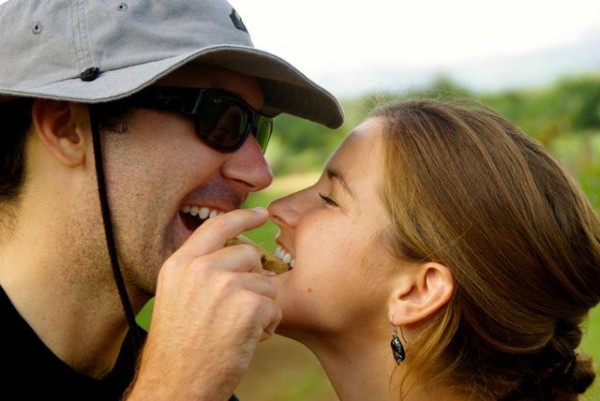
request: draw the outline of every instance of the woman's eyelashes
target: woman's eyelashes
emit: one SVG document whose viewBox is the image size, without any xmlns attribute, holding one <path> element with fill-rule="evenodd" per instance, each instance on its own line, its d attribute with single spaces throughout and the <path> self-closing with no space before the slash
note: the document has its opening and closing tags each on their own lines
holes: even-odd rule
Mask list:
<svg viewBox="0 0 600 401">
<path fill-rule="evenodd" d="M 323 201 L 326 205 L 334 207 L 338 207 L 339 206 L 333 199 L 328 196 L 324 195 L 324 194 L 319 192 L 319 196 Z"/>
</svg>

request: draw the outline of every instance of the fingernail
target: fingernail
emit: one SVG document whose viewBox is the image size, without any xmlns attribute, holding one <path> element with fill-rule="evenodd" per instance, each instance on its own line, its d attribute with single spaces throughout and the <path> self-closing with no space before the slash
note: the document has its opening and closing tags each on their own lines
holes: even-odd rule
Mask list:
<svg viewBox="0 0 600 401">
<path fill-rule="evenodd" d="M 262 207 L 254 207 L 249 210 L 252 210 L 262 215 L 268 214 L 268 212 L 266 208 Z"/>
</svg>

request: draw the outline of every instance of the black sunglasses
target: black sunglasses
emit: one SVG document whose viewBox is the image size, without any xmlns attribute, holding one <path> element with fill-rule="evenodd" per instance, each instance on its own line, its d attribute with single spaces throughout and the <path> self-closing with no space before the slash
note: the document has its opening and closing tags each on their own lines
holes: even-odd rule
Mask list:
<svg viewBox="0 0 600 401">
<path fill-rule="evenodd" d="M 195 134 L 210 147 L 221 152 L 233 152 L 241 147 L 250 133 L 254 135 L 264 154 L 267 147 L 273 127 L 273 119 L 254 110 L 247 102 L 232 94 L 218 89 L 152 86 L 133 95 L 125 100 L 131 107 L 140 107 L 179 113 L 193 118 L 195 126 Z"/>
</svg>

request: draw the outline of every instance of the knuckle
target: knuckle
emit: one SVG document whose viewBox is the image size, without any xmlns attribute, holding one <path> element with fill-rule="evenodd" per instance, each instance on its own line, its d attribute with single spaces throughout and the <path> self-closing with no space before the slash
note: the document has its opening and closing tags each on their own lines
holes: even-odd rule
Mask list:
<svg viewBox="0 0 600 401">
<path fill-rule="evenodd" d="M 239 301 L 241 302 L 243 309 L 252 315 L 258 314 L 265 306 L 265 302 L 260 295 L 250 290 L 244 290 L 239 292 Z"/>
<path fill-rule="evenodd" d="M 228 229 L 230 225 L 227 219 L 221 217 L 221 215 L 213 218 L 211 218 L 207 220 L 203 223 L 203 227 L 205 227 L 205 229 L 215 230 L 219 231 L 226 230 Z"/>
<path fill-rule="evenodd" d="M 246 256 L 250 258 L 259 258 L 260 255 L 254 246 L 247 244 L 244 244 L 240 245 L 240 249 L 242 249 Z"/>
<path fill-rule="evenodd" d="M 176 256 L 172 256 L 172 257 L 166 260 L 163 264 L 159 272 L 159 274 L 163 276 L 172 274 L 176 271 L 177 271 L 179 266 L 181 265 L 181 261 Z"/>
<path fill-rule="evenodd" d="M 230 294 L 233 294 L 241 292 L 241 284 L 237 273 L 231 273 L 227 272 L 222 275 L 221 285 L 222 289 Z"/>
</svg>

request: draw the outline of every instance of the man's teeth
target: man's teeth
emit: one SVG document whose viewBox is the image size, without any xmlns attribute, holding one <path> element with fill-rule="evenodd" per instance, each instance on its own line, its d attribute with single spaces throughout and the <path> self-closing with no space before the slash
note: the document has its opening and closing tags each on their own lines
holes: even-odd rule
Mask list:
<svg viewBox="0 0 600 401">
<path fill-rule="evenodd" d="M 223 212 L 213 209 L 207 207 L 189 206 L 185 205 L 181 210 L 183 212 L 191 215 L 196 216 L 203 220 L 209 218 L 215 217 Z"/>
<path fill-rule="evenodd" d="M 274 254 L 275 256 L 293 268 L 295 264 L 295 259 L 293 259 L 292 255 L 286 251 L 281 247 L 278 246 Z"/>
</svg>

